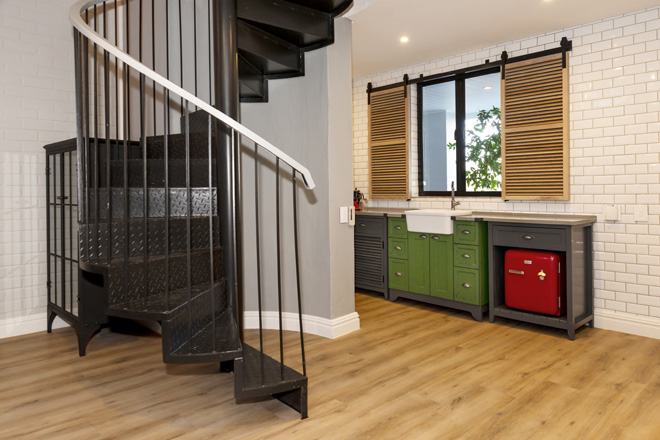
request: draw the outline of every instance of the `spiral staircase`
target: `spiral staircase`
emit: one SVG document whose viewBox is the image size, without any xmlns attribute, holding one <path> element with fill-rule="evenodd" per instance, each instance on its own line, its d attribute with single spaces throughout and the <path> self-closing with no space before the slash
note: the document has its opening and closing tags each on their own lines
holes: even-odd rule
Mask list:
<svg viewBox="0 0 660 440">
<path fill-rule="evenodd" d="M 292 203 L 285 204 L 293 207 L 298 316 L 302 331 L 300 278 L 298 272 L 297 195 L 299 178 L 308 191 L 315 186 L 309 171 L 291 157 L 238 122 L 239 102 L 267 102 L 269 80 L 305 75 L 304 52 L 332 44 L 334 37 L 333 19 L 352 5 L 350 0 L 84 0 L 71 7 L 70 18 L 74 28 L 77 122 L 79 277 L 77 314 L 65 317 L 76 326 L 81 357 L 93 335 L 113 317 L 160 322 L 164 363 L 195 363 L 220 362 L 222 372 L 234 371 L 236 401 L 273 395 L 307 417 L 307 383 L 303 338 L 300 330 L 302 373 L 285 365 L 282 322 L 281 243 L 282 194 L 279 181 L 289 178 L 293 183 Z M 279 311 L 279 357 L 265 354 L 261 307 L 269 294 L 277 294 Z M 264 156 L 276 164 L 275 213 L 263 212 L 259 191 L 259 167 L 266 167 Z M 246 344 L 243 335 L 243 304 L 247 295 L 255 295 L 259 308 L 259 348 Z M 277 225 L 277 251 L 275 256 L 264 256 L 260 243 L 259 218 L 275 218 Z M 257 228 L 250 232 L 242 228 L 242 191 L 254 191 Z M 247 275 L 243 271 L 243 234 L 256 234 L 256 269 Z M 247 144 L 254 155 L 255 173 L 252 183 L 242 176 L 240 152 Z M 265 260 L 278 266 L 278 286 L 265 286 L 260 271 Z M 257 278 L 258 292 L 244 292 L 242 279 L 246 276 Z M 60 310 L 55 304 L 49 308 L 49 328 Z"/>
</svg>

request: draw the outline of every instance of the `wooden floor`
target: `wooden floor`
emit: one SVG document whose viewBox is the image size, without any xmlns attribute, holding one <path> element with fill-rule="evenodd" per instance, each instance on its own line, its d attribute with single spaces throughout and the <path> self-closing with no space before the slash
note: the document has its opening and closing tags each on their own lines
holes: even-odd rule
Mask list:
<svg viewBox="0 0 660 440">
<path fill-rule="evenodd" d="M 357 294 L 356 305 L 363 329 L 334 341 L 312 336 L 307 337 L 310 418 L 301 422 L 298 414 L 278 401 L 269 400 L 237 405 L 233 399 L 233 376 L 217 373 L 217 365 L 170 366 L 162 364 L 160 336 L 146 331 L 139 335 L 104 331 L 91 342 L 87 357 L 79 359 L 73 331 L 68 328 L 0 341 L 0 439 L 21 439 L 326 439 L 660 439 L 660 341 L 597 329 L 583 329 L 571 343 L 562 332 L 500 320 L 495 324 L 473 322 L 469 315 L 440 308 L 424 307 L 405 300 L 392 304 L 376 297 Z M 294 333 L 287 340 L 295 347 Z"/>
</svg>

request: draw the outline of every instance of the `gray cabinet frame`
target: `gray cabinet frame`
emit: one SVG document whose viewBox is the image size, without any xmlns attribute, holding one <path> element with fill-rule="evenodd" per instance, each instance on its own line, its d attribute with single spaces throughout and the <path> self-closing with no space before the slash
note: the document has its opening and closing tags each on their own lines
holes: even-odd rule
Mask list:
<svg viewBox="0 0 660 440">
<path fill-rule="evenodd" d="M 387 216 L 361 215 L 357 212 L 354 236 L 355 240 L 354 246 L 355 252 L 355 287 L 376 292 L 382 293 L 385 299 L 389 299 L 388 258 L 388 247 Z"/>
</svg>

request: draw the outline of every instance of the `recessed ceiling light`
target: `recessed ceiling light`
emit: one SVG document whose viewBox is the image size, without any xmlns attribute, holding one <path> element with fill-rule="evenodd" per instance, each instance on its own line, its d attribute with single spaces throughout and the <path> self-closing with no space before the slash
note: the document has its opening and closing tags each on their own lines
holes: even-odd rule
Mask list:
<svg viewBox="0 0 660 440">
<path fill-rule="evenodd" d="M 486 90 L 491 90 L 492 88 L 493 87 L 486 85 L 488 86 L 484 86 L 483 89 Z"/>
<path fill-rule="evenodd" d="M 409 40 L 410 39 L 406 36 L 402 36 L 400 39 L 401 43 L 407 43 Z"/>
</svg>

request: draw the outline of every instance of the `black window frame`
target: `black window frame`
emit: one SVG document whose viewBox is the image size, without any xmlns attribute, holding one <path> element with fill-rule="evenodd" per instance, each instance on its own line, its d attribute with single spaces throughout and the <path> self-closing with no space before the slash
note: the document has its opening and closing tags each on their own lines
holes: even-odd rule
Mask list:
<svg viewBox="0 0 660 440">
<path fill-rule="evenodd" d="M 423 88 L 445 82 L 455 82 L 456 133 L 455 131 L 456 151 L 456 186 L 455 195 L 462 197 L 501 197 L 501 191 L 466 191 L 465 148 L 465 80 L 471 78 L 500 72 L 500 67 L 487 67 L 469 71 L 458 71 L 439 78 L 419 81 L 417 85 L 417 113 L 418 135 L 417 139 L 418 161 L 418 179 L 419 197 L 426 197 L 451 196 L 451 191 L 425 191 L 423 187 L 423 117 L 421 117 L 423 108 Z"/>
</svg>

